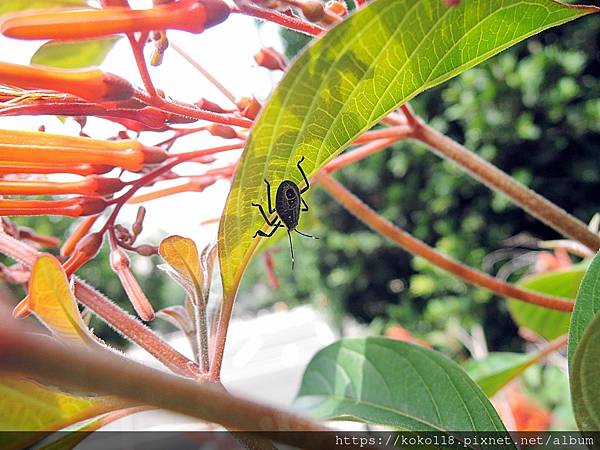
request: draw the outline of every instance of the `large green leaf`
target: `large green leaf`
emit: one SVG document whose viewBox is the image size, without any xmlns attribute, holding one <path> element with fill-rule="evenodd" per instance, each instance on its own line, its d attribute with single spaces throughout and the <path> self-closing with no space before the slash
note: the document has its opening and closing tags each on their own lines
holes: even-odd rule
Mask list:
<svg viewBox="0 0 600 450">
<path fill-rule="evenodd" d="M 509 300 L 508 305 L 511 316 L 518 325 L 531 330 L 548 341 L 568 333 L 571 313 L 552 310 L 514 300 Z M 586 265 L 578 265 L 566 270 L 548 272 L 523 278 L 518 284 L 521 287 L 534 291 L 559 297 L 575 299 L 580 284 L 585 272 Z"/>
<path fill-rule="evenodd" d="M 406 342 L 377 337 L 362 339 L 343 339 L 319 351 L 309 364 L 305 372 L 296 402 L 297 407 L 324 419 L 347 419 L 389 426 L 407 431 L 506 431 L 494 408 L 481 390 L 457 364 L 441 354 Z"/>
<path fill-rule="evenodd" d="M 62 68 L 84 68 L 101 65 L 109 52 L 121 37 L 107 37 L 105 38 L 73 42 L 50 41 L 42 45 L 31 58 L 31 64 L 41 65 Z"/>
<path fill-rule="evenodd" d="M 580 338 L 571 360 L 570 383 L 574 412 L 578 426 L 581 431 L 600 431 L 600 313 L 597 313 L 585 329 Z M 597 444 L 592 448 L 598 448 Z"/>
<path fill-rule="evenodd" d="M 375 0 L 328 32 L 307 48 L 291 67 L 271 97 L 254 127 L 237 170 L 221 221 L 219 233 L 219 254 L 226 302 L 232 302 L 242 274 L 258 242 L 252 235 L 266 224 L 253 202 L 267 203 L 263 179 L 268 179 L 275 189 L 283 179 L 302 180 L 296 165 L 302 156 L 306 157 L 303 167 L 310 176 L 388 113 L 421 92 L 445 81 L 537 32 L 596 11 L 598 8 L 567 6 L 551 0 L 462 0 L 459 6 L 449 7 L 441 0 Z"/>
<path fill-rule="evenodd" d="M 51 8 L 53 9 L 66 7 L 86 7 L 88 3 L 84 0 L 2 0 L 0 3 L 0 16 L 8 13 L 12 13 L 24 10 L 37 9 L 47 9 Z"/>
<path fill-rule="evenodd" d="M 574 309 L 572 314 L 569 331 L 568 356 L 570 366 L 571 366 L 576 349 L 584 333 L 586 328 L 600 309 L 600 253 L 598 253 L 590 265 L 584 276 L 579 289 Z"/>
</svg>

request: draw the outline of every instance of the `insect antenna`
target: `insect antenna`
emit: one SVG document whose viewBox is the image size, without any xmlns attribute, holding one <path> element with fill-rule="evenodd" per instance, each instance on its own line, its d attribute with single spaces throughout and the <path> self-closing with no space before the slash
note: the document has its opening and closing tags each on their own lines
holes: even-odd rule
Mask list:
<svg viewBox="0 0 600 450">
<path fill-rule="evenodd" d="M 315 239 L 319 239 L 319 237 L 314 236 L 303 233 L 296 229 L 293 230 L 295 231 L 299 234 L 303 236 Z"/>
<path fill-rule="evenodd" d="M 292 271 L 294 268 L 294 257 L 292 241 L 290 232 L 288 229 L 287 233 L 288 235 L 291 252 L 291 265 Z"/>
</svg>

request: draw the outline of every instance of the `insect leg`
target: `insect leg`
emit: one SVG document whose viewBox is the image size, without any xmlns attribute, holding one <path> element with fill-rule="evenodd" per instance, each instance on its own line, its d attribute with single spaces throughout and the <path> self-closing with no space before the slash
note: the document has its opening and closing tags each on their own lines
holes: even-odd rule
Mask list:
<svg viewBox="0 0 600 450">
<path fill-rule="evenodd" d="M 269 214 L 272 214 L 276 211 L 274 210 L 276 209 L 272 208 L 271 197 L 271 187 L 269 182 L 265 179 L 264 180 L 265 184 L 266 182 L 267 188 L 267 192 L 268 206 Z"/>
<path fill-rule="evenodd" d="M 266 223 L 271 226 L 275 226 L 274 225 L 277 219 L 276 218 L 271 221 L 265 211 L 262 205 L 256 203 L 252 203 L 252 206 L 258 207 Z"/>
<path fill-rule="evenodd" d="M 291 268 L 293 272 L 294 266 L 294 255 L 292 241 L 290 231 L 289 229 L 287 230 L 289 241 L 291 253 Z"/>
<path fill-rule="evenodd" d="M 303 233 L 296 229 L 293 230 L 295 231 L 299 234 L 303 236 L 315 239 L 319 239 L 319 237 L 317 237 Z"/>
<path fill-rule="evenodd" d="M 304 212 L 309 210 L 309 208 L 307 204 L 304 199 L 301 198 L 301 202 L 303 206 L 304 207 L 300 210 Z"/>
<path fill-rule="evenodd" d="M 261 230 L 257 230 L 253 237 L 254 238 L 258 237 L 256 236 L 266 237 L 268 238 L 273 236 L 273 235 L 278 228 L 284 226 L 279 222 L 275 224 L 274 223 L 273 227 L 269 233 L 266 233 Z"/>
<path fill-rule="evenodd" d="M 297 166 L 299 170 L 302 175 L 306 185 L 305 186 L 300 192 L 301 194 L 307 191 L 310 187 L 309 181 L 304 171 L 301 166 L 301 164 L 304 160 L 305 158 L 303 155 L 299 161 L 298 160 Z"/>
</svg>

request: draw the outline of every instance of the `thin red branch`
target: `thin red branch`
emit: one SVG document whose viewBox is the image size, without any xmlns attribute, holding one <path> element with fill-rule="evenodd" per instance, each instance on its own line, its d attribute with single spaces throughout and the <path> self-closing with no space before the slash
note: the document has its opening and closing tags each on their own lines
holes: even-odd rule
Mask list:
<svg viewBox="0 0 600 450">
<path fill-rule="evenodd" d="M 137 97 L 148 104 L 160 110 L 183 116 L 191 117 L 197 120 L 205 120 L 211 122 L 237 126 L 245 128 L 251 128 L 254 122 L 251 120 L 238 116 L 216 113 L 198 108 L 181 102 L 168 101 L 160 97 L 152 98 L 144 95 L 138 92 Z"/>
<path fill-rule="evenodd" d="M 582 243 L 595 252 L 600 249 L 600 236 L 588 229 L 585 224 L 561 208 L 519 182 L 495 166 L 446 136 L 438 132 L 428 125 L 420 122 L 413 133 L 415 138 L 428 145 L 433 152 L 445 158 L 453 161 L 475 178 L 494 190 L 505 194 L 516 204 L 552 228 L 564 235 Z"/>
<path fill-rule="evenodd" d="M 558 298 L 519 288 L 474 269 L 468 267 L 450 258 L 443 255 L 431 247 L 402 230 L 380 216 L 338 182 L 331 177 L 323 174 L 318 176 L 317 180 L 326 191 L 351 213 L 371 228 L 397 244 L 404 249 L 413 254 L 422 257 L 437 266 L 455 275 L 459 278 L 474 285 L 486 288 L 499 295 L 511 298 L 550 309 L 564 311 L 572 311 L 574 303 L 570 300 Z"/>
<path fill-rule="evenodd" d="M 157 92 L 151 79 L 147 65 L 145 60 L 143 51 L 149 34 L 148 32 L 142 32 L 137 40 L 131 32 L 127 34 L 139 72 L 147 92 L 150 97 L 157 97 Z"/>
<path fill-rule="evenodd" d="M 236 8 L 232 8 L 232 13 L 241 13 L 248 16 L 254 17 L 275 23 L 287 28 L 312 36 L 317 36 L 326 30 L 314 24 L 299 18 L 283 14 L 278 11 L 271 9 L 265 9 L 243 3 L 239 3 Z"/>
</svg>

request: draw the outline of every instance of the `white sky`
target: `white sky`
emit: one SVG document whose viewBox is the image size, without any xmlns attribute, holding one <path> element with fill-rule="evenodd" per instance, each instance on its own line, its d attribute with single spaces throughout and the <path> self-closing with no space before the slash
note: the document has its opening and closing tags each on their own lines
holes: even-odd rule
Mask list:
<svg viewBox="0 0 600 450">
<path fill-rule="evenodd" d="M 199 62 L 237 97 L 252 96 L 262 99 L 267 97 L 274 83 L 281 75 L 257 66 L 252 57 L 263 46 L 271 46 L 281 50 L 282 44 L 276 25 L 264 23 L 260 28 L 252 18 L 233 13 L 225 22 L 198 35 L 175 31 L 169 31 L 169 38 Z M 141 242 L 150 234 L 155 238 L 168 234 L 179 234 L 193 238 L 200 244 L 216 239 L 217 225 L 199 226 L 202 221 L 219 216 L 227 194 L 228 182 L 221 181 L 201 193 L 184 193 L 145 203 L 147 210 L 145 225 L 146 236 L 142 236 Z M 172 49 L 167 51 L 162 66 L 150 69 L 155 85 L 173 98 L 193 103 L 203 97 L 227 107 L 232 104 L 188 63 Z M 110 53 L 102 66 L 103 70 L 115 73 L 129 80 L 138 86 L 142 85 L 127 39 L 121 39 Z M 71 134 L 78 134 L 78 127 L 71 119 L 64 124 L 50 116 L 0 118 L 0 128 L 34 130 L 44 123 L 48 132 Z M 0 37 L 0 60 L 27 65 L 35 50 L 43 43 L 39 41 L 19 41 Z M 183 139 L 173 148 L 177 151 L 190 151 L 228 142 L 200 133 Z M 122 127 L 103 120 L 92 118 L 84 130 L 93 137 L 104 138 L 115 135 Z M 137 204 L 124 208 L 119 218 L 123 221 L 131 221 L 137 209 Z M 142 140 L 149 145 L 164 139 L 157 133 L 148 133 Z M 137 9 L 151 6 L 151 0 L 132 0 L 130 4 Z M 201 166 L 196 165 L 181 168 L 180 172 L 198 174 Z M 179 181 L 160 183 L 159 187 L 183 183 Z M 228 161 L 238 156 L 240 152 L 229 152 Z M 150 54 L 152 46 L 148 45 L 146 54 Z"/>
</svg>

